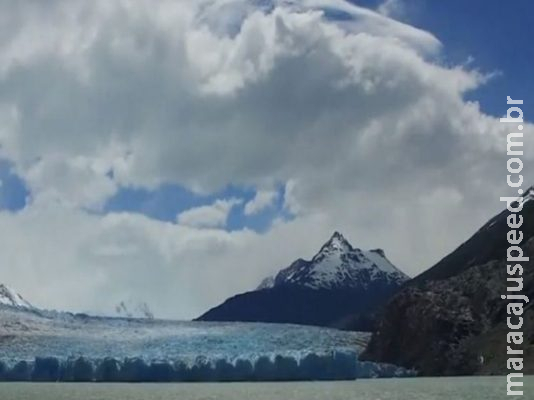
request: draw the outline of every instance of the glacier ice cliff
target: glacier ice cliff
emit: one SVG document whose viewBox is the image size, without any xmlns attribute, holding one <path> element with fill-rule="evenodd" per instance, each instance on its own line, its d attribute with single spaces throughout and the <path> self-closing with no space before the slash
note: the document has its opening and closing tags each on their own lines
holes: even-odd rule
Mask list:
<svg viewBox="0 0 534 400">
<path fill-rule="evenodd" d="M 31 309 L 23 309 L 0 305 L 0 381 L 77 382 L 182 382 L 332 380 L 347 380 L 366 377 L 406 376 L 412 372 L 394 366 L 358 361 L 358 356 L 369 339 L 369 333 L 347 332 L 324 328 L 282 324 L 185 322 L 121 318 L 107 318 Z"/>
<path fill-rule="evenodd" d="M 357 361 L 356 353 L 336 352 L 322 355 L 311 353 L 300 359 L 278 355 L 274 357 L 261 356 L 254 360 L 240 359 L 232 361 L 222 359 L 212 360 L 200 355 L 192 364 L 181 361 L 146 361 L 141 358 L 129 358 L 122 360 L 116 360 L 112 358 L 93 360 L 83 357 L 62 360 L 52 357 L 37 357 L 32 362 L 22 361 L 10 365 L 0 361 L 0 381 L 75 382 L 228 382 L 251 381 L 290 381 L 353 380 L 359 378 L 394 377 L 413 376 L 413 372 L 391 365 Z"/>
</svg>

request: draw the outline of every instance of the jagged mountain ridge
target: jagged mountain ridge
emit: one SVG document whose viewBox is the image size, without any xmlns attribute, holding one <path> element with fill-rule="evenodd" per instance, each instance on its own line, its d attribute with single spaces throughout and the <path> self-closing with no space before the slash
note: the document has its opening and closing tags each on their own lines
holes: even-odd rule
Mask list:
<svg viewBox="0 0 534 400">
<path fill-rule="evenodd" d="M 367 251 L 352 247 L 342 234 L 335 232 L 328 242 L 323 245 L 318 253 L 309 261 L 298 259 L 287 268 L 282 270 L 274 277 L 264 279 L 258 288 L 262 289 L 290 285 L 296 285 L 316 289 L 334 289 L 359 288 L 368 286 L 372 282 L 378 280 L 401 284 L 410 278 L 398 269 L 386 258 L 383 250 L 379 249 Z"/>
<path fill-rule="evenodd" d="M 409 278 L 386 258 L 384 252 L 380 249 L 365 251 L 353 247 L 339 232 L 335 232 L 311 260 L 298 259 L 273 277 L 269 277 L 263 280 L 257 289 L 233 297 L 199 317 L 199 320 L 212 321 L 235 321 L 289 323 L 340 327 L 340 321 L 352 320 L 349 329 L 370 330 L 372 324 L 370 316 L 378 307 L 386 302 Z"/>
</svg>

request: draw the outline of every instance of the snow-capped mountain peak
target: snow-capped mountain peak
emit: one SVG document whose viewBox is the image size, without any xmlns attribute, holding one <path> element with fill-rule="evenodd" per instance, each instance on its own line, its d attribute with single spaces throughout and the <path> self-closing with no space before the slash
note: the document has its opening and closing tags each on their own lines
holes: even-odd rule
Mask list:
<svg viewBox="0 0 534 400">
<path fill-rule="evenodd" d="M 3 284 L 0 284 L 0 304 L 14 307 L 23 308 L 32 308 L 34 307 L 19 294 L 17 292 Z"/>
<path fill-rule="evenodd" d="M 384 283 L 388 285 L 399 285 L 410 278 L 394 266 L 386 257 L 383 249 L 377 249 L 366 251 L 353 247 L 341 233 L 335 232 L 329 240 L 323 245 L 318 253 L 309 261 L 300 259 L 296 261 L 287 268 L 279 272 L 274 279 L 268 278 L 263 281 L 258 290 L 267 289 L 279 286 L 302 286 L 314 289 L 354 289 L 361 288 L 366 289 L 376 283 Z"/>
<path fill-rule="evenodd" d="M 319 256 L 323 254 L 329 254 L 335 252 L 337 253 L 342 252 L 347 252 L 353 250 L 351 245 L 345 238 L 342 234 L 336 231 L 332 236 L 322 247 L 318 254 L 314 258 Z"/>
</svg>

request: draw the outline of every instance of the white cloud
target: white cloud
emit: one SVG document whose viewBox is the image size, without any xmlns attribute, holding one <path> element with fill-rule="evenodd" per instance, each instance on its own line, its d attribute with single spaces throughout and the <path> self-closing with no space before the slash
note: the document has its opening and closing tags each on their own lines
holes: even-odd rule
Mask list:
<svg viewBox="0 0 534 400">
<path fill-rule="evenodd" d="M 2 278 L 38 304 L 82 310 L 111 309 L 117 302 L 140 292 L 159 315 L 192 317 L 226 296 L 254 287 L 262 277 L 298 258 L 310 256 L 335 228 L 344 232 L 359 247 L 384 247 L 391 260 L 413 275 L 440 258 L 503 206 L 496 199 L 505 194 L 505 128 L 496 119 L 481 112 L 477 103 L 465 101 L 465 94 L 483 84 L 486 76 L 465 66 L 448 66 L 438 62 L 441 43 L 429 33 L 342 1 L 273 2 L 278 6 L 260 9 L 245 1 L 162 1 L 120 2 L 10 2 L 0 14 L 0 156 L 9 160 L 30 188 L 32 203 L 20 213 L 0 213 L 0 269 Z M 162 184 L 178 184 L 195 191 L 209 193 L 226 186 L 265 188 L 286 184 L 285 206 L 297 216 L 293 221 L 276 221 L 268 232 L 260 235 L 250 231 L 224 232 L 223 228 L 235 200 L 224 200 L 179 214 L 176 225 L 129 214 L 96 215 L 85 210 L 98 210 L 122 185 L 150 189 Z M 525 176 L 534 175 L 528 168 L 534 156 L 533 127 L 525 126 Z M 325 20 L 320 9 L 326 5 L 339 8 L 353 19 L 334 22 Z M 259 193 L 246 212 L 252 213 L 264 201 Z"/>
<path fill-rule="evenodd" d="M 178 224 L 198 228 L 225 228 L 230 213 L 233 207 L 242 203 L 241 199 L 230 198 L 232 199 L 216 200 L 213 204 L 209 205 L 196 207 L 185 211 L 181 213 L 177 216 L 177 220 Z"/>
<path fill-rule="evenodd" d="M 278 191 L 274 190 L 258 190 L 254 198 L 246 203 L 244 210 L 245 215 L 253 215 L 259 213 L 267 208 L 272 207 L 279 196 Z"/>
<path fill-rule="evenodd" d="M 393 18 L 402 16 L 405 10 L 405 5 L 402 0 L 386 0 L 381 4 L 380 4 L 377 10 L 379 13 L 387 17 L 391 17 Z"/>
<path fill-rule="evenodd" d="M 399 93 L 389 104 L 381 105 L 389 111 L 405 107 L 400 92 L 408 91 L 407 103 L 417 95 L 416 89 L 430 86 L 423 79 L 440 82 L 447 78 L 452 88 L 472 85 L 476 78 L 465 71 L 428 68 L 419 55 L 419 46 L 437 42 L 431 35 L 357 7 L 344 5 L 354 15 L 357 32 L 347 36 L 345 27 L 323 22 L 318 11 L 293 11 L 296 5 L 281 7 L 267 14 L 252 11 L 244 2 L 232 2 L 232 10 L 241 15 L 242 27 L 234 37 L 212 30 L 210 13 L 217 2 L 204 9 L 197 2 L 161 2 L 155 3 L 126 3 L 122 8 L 97 1 L 89 13 L 77 2 L 55 3 L 46 9 L 46 18 L 41 17 L 42 7 L 14 5 L 13 17 L 20 26 L 0 48 L 0 59 L 5 67 L 0 82 L 4 115 L 9 131 L 2 135 L 2 150 L 16 162 L 23 177 L 37 160 L 46 163 L 48 157 L 99 159 L 106 153 L 105 163 L 113 161 L 118 183 L 149 186 L 171 181 L 199 190 L 211 190 L 232 183 L 256 184 L 258 179 L 279 178 L 284 181 L 304 168 L 309 158 L 318 158 L 310 173 L 325 162 L 326 153 L 320 152 L 325 129 L 340 131 L 330 144 L 337 147 L 375 117 L 360 102 L 369 96 L 369 109 L 390 91 Z M 220 166 L 214 169 L 205 161 L 213 159 L 215 150 L 223 147 Z M 103 170 L 92 170 L 96 180 L 102 180 Z M 115 147 L 114 160 L 108 159 L 109 147 Z M 70 160 L 63 160 L 64 165 L 79 168 Z M 375 36 L 358 32 L 377 29 Z M 397 38 L 410 36 L 407 43 Z M 38 112 L 34 112 L 32 104 L 38 104 Z"/>
<path fill-rule="evenodd" d="M 310 235 L 291 246 L 285 246 L 302 230 L 313 231 L 313 226 L 321 222 L 314 217 L 294 224 L 277 223 L 269 233 L 262 235 L 248 230 L 229 232 L 219 229 L 201 229 L 153 220 L 143 216 L 124 213 L 102 216 L 80 212 L 57 204 L 34 205 L 18 213 L 0 212 L 1 239 L 0 248 L 2 263 L 2 281 L 10 284 L 35 304 L 43 307 L 113 314 L 115 305 L 123 299 L 144 299 L 159 317 L 194 318 L 232 293 L 257 286 L 261 276 L 271 274 L 278 265 L 285 265 L 299 255 L 308 254 L 322 243 L 319 235 Z"/>
<path fill-rule="evenodd" d="M 25 172 L 24 176 L 33 196 L 33 201 L 57 202 L 62 203 L 66 206 L 80 206 L 92 209 L 100 209 L 104 201 L 116 193 L 118 187 L 109 174 L 111 167 L 102 163 L 100 159 L 92 160 L 82 156 L 67 158 L 52 155 L 33 164 Z"/>
</svg>

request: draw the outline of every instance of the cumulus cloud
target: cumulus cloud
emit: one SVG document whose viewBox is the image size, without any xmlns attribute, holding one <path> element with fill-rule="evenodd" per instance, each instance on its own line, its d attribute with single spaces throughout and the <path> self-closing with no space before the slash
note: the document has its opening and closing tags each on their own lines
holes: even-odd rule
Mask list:
<svg viewBox="0 0 534 400">
<path fill-rule="evenodd" d="M 442 46 L 434 35 L 341 0 L 251 2 L 242 0 L 160 1 L 97 1 L 9 2 L 0 14 L 0 157 L 7 159 L 29 188 L 31 201 L 22 212 L 0 212 L 0 266 L 3 279 L 38 304 L 84 310 L 112 308 L 119 300 L 135 297 L 146 299 L 157 315 L 192 317 L 225 297 L 256 286 L 261 278 L 290 263 L 294 258 L 311 256 L 334 229 L 342 230 L 358 247 L 384 247 L 389 258 L 410 274 L 416 274 L 452 249 L 502 206 L 497 200 L 505 192 L 505 126 L 481 111 L 477 103 L 465 100 L 466 94 L 485 83 L 488 77 L 473 67 L 442 65 Z M 296 216 L 290 221 L 278 220 L 262 235 L 248 230 L 226 232 L 223 228 L 236 199 L 223 200 L 179 214 L 176 223 L 152 220 L 141 215 L 100 212 L 107 199 L 123 187 L 153 189 L 162 184 L 175 184 L 200 193 L 211 193 L 228 186 L 254 188 L 261 192 L 244 209 L 250 215 L 273 201 L 261 188 L 285 186 L 284 206 Z M 534 154 L 532 124 L 525 124 L 525 166 Z"/>
<path fill-rule="evenodd" d="M 324 222 L 316 217 L 305 218 L 295 224 L 275 223 L 269 233 L 261 234 L 248 230 L 230 232 L 220 229 L 202 229 L 154 220 L 138 214 L 119 213 L 102 216 L 92 213 L 83 213 L 54 204 L 36 204 L 17 213 L 0 212 L 2 272 L 2 281 L 13 286 L 35 304 L 41 307 L 112 314 L 115 305 L 126 298 L 146 301 L 158 317 L 179 318 L 194 318 L 233 293 L 258 286 L 261 277 L 272 273 L 278 267 L 303 254 L 311 256 L 324 239 L 318 235 L 311 235 L 295 242 L 301 231 L 313 231 L 314 227 Z"/>
<path fill-rule="evenodd" d="M 178 224 L 199 228 L 218 228 L 225 227 L 230 213 L 233 207 L 242 203 L 242 200 L 233 198 L 232 199 L 216 200 L 213 204 L 209 205 L 192 208 L 181 213 L 177 216 L 177 220 Z"/>
<path fill-rule="evenodd" d="M 329 140 L 332 149 L 339 148 L 352 134 L 374 118 L 377 105 L 393 112 L 415 97 L 424 86 L 446 79 L 460 90 L 475 85 L 476 76 L 460 70 L 430 69 L 417 76 L 426 65 L 418 53 L 420 45 L 437 41 L 428 34 L 353 6 L 344 5 L 355 17 L 354 27 L 365 23 L 383 28 L 374 35 L 359 33 L 348 35 L 341 25 L 322 23 L 322 13 L 314 9 L 295 11 L 293 6 L 278 7 L 267 13 L 259 12 L 238 1 L 232 2 L 232 9 L 243 13 L 240 29 L 234 37 L 212 30 L 210 14 L 216 2 L 204 11 L 199 2 L 133 2 L 114 7 L 105 2 L 96 2 L 89 12 L 77 2 L 60 2 L 46 9 L 15 4 L 11 12 L 21 26 L 4 45 L 0 58 L 4 69 L 2 82 L 3 116 L 11 128 L 5 134 L 2 149 L 6 156 L 17 161 L 21 174 L 26 175 L 33 164 L 49 157 L 100 159 L 112 167 L 119 184 L 153 186 L 169 181 L 186 185 L 197 190 L 209 191 L 229 183 L 256 184 L 259 179 L 283 180 L 301 170 L 310 158 L 316 159 L 310 173 L 328 161 L 328 154 L 319 150 L 327 130 L 340 132 Z M 213 160 L 217 150 L 220 166 L 214 169 L 206 160 Z M 100 180 L 105 171 L 94 170 L 95 179 Z M 409 42 L 400 41 L 396 36 L 410 36 Z M 379 98 L 387 95 L 390 101 L 383 104 Z"/>
<path fill-rule="evenodd" d="M 275 190 L 258 190 L 254 198 L 245 204 L 244 211 L 245 215 L 253 215 L 258 213 L 274 205 L 279 196 L 279 192 Z"/>
<path fill-rule="evenodd" d="M 117 185 L 109 174 L 110 169 L 98 159 L 92 160 L 82 156 L 67 158 L 60 156 L 51 156 L 31 165 L 25 173 L 26 181 L 32 191 L 35 202 L 48 201 L 62 203 L 66 206 L 79 206 L 94 209 L 100 209 L 103 202 L 117 192 Z"/>
</svg>

